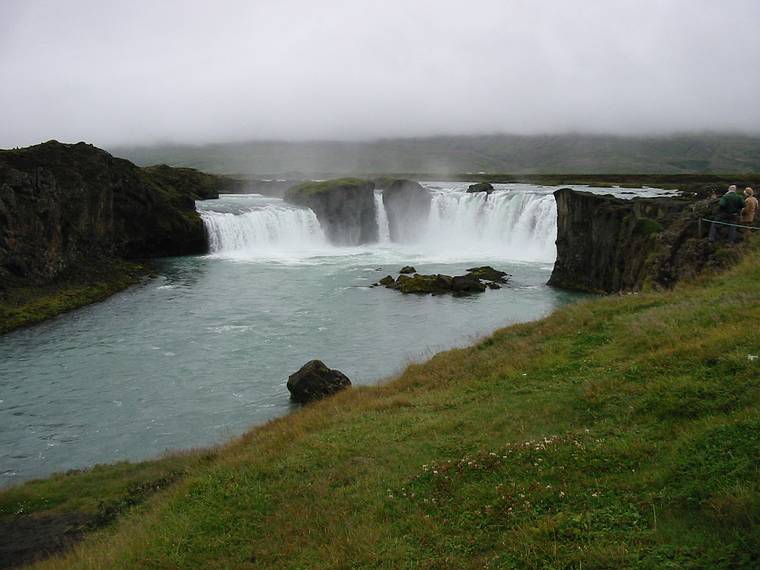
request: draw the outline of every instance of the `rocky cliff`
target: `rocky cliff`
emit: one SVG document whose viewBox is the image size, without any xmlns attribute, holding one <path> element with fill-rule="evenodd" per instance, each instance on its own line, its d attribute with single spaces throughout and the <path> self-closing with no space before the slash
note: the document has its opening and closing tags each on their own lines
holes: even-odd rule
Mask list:
<svg viewBox="0 0 760 570">
<path fill-rule="evenodd" d="M 393 241 L 408 241 L 417 238 L 424 225 L 427 219 L 431 204 L 431 196 L 429 191 L 417 182 L 411 180 L 399 179 L 389 183 L 383 192 L 383 204 L 387 213 L 390 236 Z"/>
<path fill-rule="evenodd" d="M 636 198 L 627 201 L 612 196 L 580 192 L 565 188 L 555 192 L 558 214 L 557 259 L 548 284 L 571 289 L 605 293 L 638 290 L 646 285 L 670 287 L 678 280 L 698 274 L 705 266 L 721 266 L 724 256 L 721 250 L 710 245 L 700 231 L 699 218 L 711 216 L 716 206 L 716 200 L 695 201 L 693 197 Z"/>
<path fill-rule="evenodd" d="M 202 253 L 207 247 L 204 226 L 195 209 L 194 199 L 216 197 L 216 191 L 236 182 L 188 169 L 172 169 L 166 166 L 143 169 L 86 143 L 66 144 L 52 141 L 23 149 L 0 151 L 0 284 L 7 285 L 19 282 L 44 283 L 81 264 L 92 264 L 101 259 L 145 257 Z"/>
<path fill-rule="evenodd" d="M 330 241 L 338 245 L 356 245 L 378 241 L 378 230 L 374 197 L 374 182 L 352 178 L 346 178 L 317 182 L 308 182 L 292 187 L 286 191 L 284 199 L 290 203 L 307 207 L 314 211 Z"/>
</svg>

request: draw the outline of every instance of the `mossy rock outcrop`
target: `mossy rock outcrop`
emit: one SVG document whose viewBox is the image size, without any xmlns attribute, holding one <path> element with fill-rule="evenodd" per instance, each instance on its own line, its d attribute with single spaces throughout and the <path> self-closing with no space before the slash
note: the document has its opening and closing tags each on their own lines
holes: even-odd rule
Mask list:
<svg viewBox="0 0 760 570">
<path fill-rule="evenodd" d="M 286 192 L 284 198 L 287 202 L 309 208 L 314 211 L 329 240 L 336 245 L 356 245 L 374 242 L 378 240 L 378 230 L 374 197 L 375 184 L 371 181 L 354 178 L 345 178 L 316 182 L 306 182 L 290 188 Z"/>
<path fill-rule="evenodd" d="M 460 276 L 451 276 L 443 274 L 433 274 L 429 275 L 419 274 L 410 275 L 401 273 L 395 281 L 390 275 L 381 280 L 380 284 L 405 294 L 428 294 L 439 295 L 443 294 L 466 295 L 473 293 L 483 293 L 486 289 L 486 284 L 473 274 L 468 274 Z"/>
<path fill-rule="evenodd" d="M 432 199 L 430 191 L 415 181 L 404 179 L 398 179 L 389 184 L 383 192 L 383 202 L 386 212 L 391 240 L 398 242 L 412 241 L 418 238 L 424 230 L 426 221 L 429 215 Z"/>
<path fill-rule="evenodd" d="M 510 277 L 510 275 L 503 271 L 497 270 L 490 266 L 482 266 L 473 268 L 467 269 L 468 273 L 482 280 L 498 283 L 506 284 Z"/>
<path fill-rule="evenodd" d="M 440 274 L 432 275 L 422 275 L 418 274 L 411 276 L 402 274 L 398 278 L 390 287 L 406 294 L 414 293 L 417 294 L 441 294 L 451 292 L 451 285 L 452 277 Z"/>
<path fill-rule="evenodd" d="M 142 170 L 149 175 L 155 184 L 165 190 L 170 192 L 174 191 L 197 200 L 213 199 L 218 198 L 220 193 L 237 193 L 249 191 L 248 182 L 234 178 L 209 174 L 192 168 L 184 168 L 172 167 L 163 164 L 145 167 Z"/>
</svg>

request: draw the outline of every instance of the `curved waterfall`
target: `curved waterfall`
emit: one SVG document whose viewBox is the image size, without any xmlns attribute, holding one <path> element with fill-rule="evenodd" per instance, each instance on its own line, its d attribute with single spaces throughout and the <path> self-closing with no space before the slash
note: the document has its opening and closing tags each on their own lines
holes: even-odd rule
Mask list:
<svg viewBox="0 0 760 570">
<path fill-rule="evenodd" d="M 517 260 L 554 261 L 556 254 L 556 203 L 551 193 L 497 191 L 488 196 L 484 193 L 440 192 L 434 194 L 426 229 L 422 239 L 430 248 L 465 250 L 475 255 L 498 256 Z"/>
<path fill-rule="evenodd" d="M 466 186 L 453 184 L 449 188 L 438 186 L 431 190 L 432 199 L 428 218 L 415 221 L 415 231 L 408 234 L 419 236 L 411 241 L 395 243 L 390 239 L 389 224 L 381 191 L 375 191 L 374 213 L 378 228 L 378 242 L 386 253 L 396 248 L 401 256 L 436 259 L 454 258 L 463 259 L 506 259 L 527 261 L 552 262 L 556 255 L 556 204 L 550 189 L 528 188 L 500 189 L 489 195 L 482 193 L 469 194 L 465 192 Z M 358 249 L 333 246 L 328 241 L 314 212 L 287 204 L 280 199 L 254 195 L 231 195 L 198 203 L 209 237 L 210 251 L 215 254 L 253 257 L 331 255 L 355 253 Z M 374 244 L 366 244 L 361 251 L 371 250 Z"/>
<path fill-rule="evenodd" d="M 316 216 L 311 210 L 284 206 L 268 205 L 247 211 L 237 213 L 208 210 L 201 211 L 201 216 L 206 227 L 209 238 L 209 248 L 211 253 L 275 253 L 283 251 L 297 253 L 302 250 L 328 245 Z"/>
</svg>

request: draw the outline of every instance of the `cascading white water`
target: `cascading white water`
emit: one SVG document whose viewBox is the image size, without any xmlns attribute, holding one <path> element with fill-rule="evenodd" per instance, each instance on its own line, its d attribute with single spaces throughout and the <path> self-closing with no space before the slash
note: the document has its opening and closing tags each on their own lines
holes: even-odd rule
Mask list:
<svg viewBox="0 0 760 570">
<path fill-rule="evenodd" d="M 471 252 L 474 257 L 495 256 L 517 260 L 551 262 L 556 258 L 556 203 L 552 194 L 547 193 L 498 191 L 488 195 L 481 193 L 470 194 L 463 192 L 438 192 L 434 194 L 426 229 L 421 240 L 424 245 L 435 250 L 450 250 L 462 252 Z"/>
<path fill-rule="evenodd" d="M 390 234 L 389 223 L 382 197 L 382 191 L 378 190 L 374 190 L 374 200 L 376 212 L 376 220 L 378 228 L 378 243 L 385 244 L 390 243 Z"/>
<path fill-rule="evenodd" d="M 200 211 L 209 236 L 209 248 L 212 253 L 240 253 L 254 255 L 268 255 L 280 253 L 297 253 L 301 251 L 327 247 L 327 241 L 315 214 L 310 210 L 272 204 L 240 213 L 220 212 L 209 210 Z"/>
<path fill-rule="evenodd" d="M 556 204 L 550 189 L 530 187 L 515 189 L 499 189 L 488 196 L 484 193 L 467 194 L 465 184 L 447 186 L 433 186 L 431 208 L 427 218 L 414 221 L 414 231 L 401 231 L 401 235 L 417 235 L 413 241 L 395 243 L 390 239 L 389 222 L 381 191 L 375 191 L 374 200 L 379 244 L 384 246 L 381 250 L 386 257 L 396 252 L 398 258 L 437 259 L 497 259 L 548 262 L 555 260 L 556 218 Z M 315 214 L 311 210 L 288 205 L 280 199 L 256 195 L 224 195 L 218 200 L 199 202 L 198 206 L 209 235 L 211 254 L 252 258 L 307 258 L 315 256 L 338 256 L 357 253 L 357 249 L 333 246 L 327 239 Z M 371 250 L 373 244 L 368 244 L 361 251 Z"/>
</svg>

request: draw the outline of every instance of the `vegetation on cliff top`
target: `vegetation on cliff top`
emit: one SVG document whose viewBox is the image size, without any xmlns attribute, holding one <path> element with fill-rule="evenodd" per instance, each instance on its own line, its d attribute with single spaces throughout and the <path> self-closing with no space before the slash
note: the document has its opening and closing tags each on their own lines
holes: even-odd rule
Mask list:
<svg viewBox="0 0 760 570">
<path fill-rule="evenodd" d="M 756 568 L 760 562 L 760 440 L 760 340 L 754 333 L 760 314 L 760 243 L 754 242 L 739 265 L 720 275 L 677 286 L 673 291 L 604 298 L 568 306 L 539 321 L 505 328 L 472 347 L 438 354 L 426 363 L 411 365 L 396 379 L 384 386 L 351 389 L 256 429 L 216 451 L 216 456 L 177 468 L 168 458 L 134 468 L 151 470 L 145 483 L 178 471 L 177 482 L 130 508 L 112 527 L 93 533 L 67 556 L 41 564 L 41 568 L 198 568 L 491 567 L 514 568 Z M 11 488 L 0 494 L 0 520 L 20 522 L 54 512 L 76 509 L 103 494 L 108 501 L 124 493 L 125 465 L 99 468 L 97 482 L 89 471 Z M 65 509 L 59 498 L 64 485 L 68 495 Z"/>
<path fill-rule="evenodd" d="M 352 190 L 371 189 L 375 187 L 373 182 L 357 178 L 341 178 L 322 181 L 310 181 L 299 184 L 287 190 L 285 195 L 287 199 L 296 199 L 304 197 L 310 197 L 340 189 L 347 190 Z"/>
<path fill-rule="evenodd" d="M 165 191 L 182 196 L 187 196 L 195 200 L 201 200 L 218 198 L 220 193 L 237 192 L 245 185 L 244 181 L 229 177 L 208 174 L 191 168 L 176 168 L 165 165 L 146 166 L 142 169 L 158 187 Z"/>
</svg>

